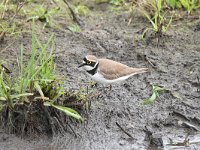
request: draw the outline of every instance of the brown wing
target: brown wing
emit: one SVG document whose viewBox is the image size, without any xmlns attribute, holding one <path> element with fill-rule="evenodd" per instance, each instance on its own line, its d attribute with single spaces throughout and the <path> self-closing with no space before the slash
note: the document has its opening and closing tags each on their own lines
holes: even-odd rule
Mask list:
<svg viewBox="0 0 200 150">
<path fill-rule="evenodd" d="M 136 73 L 135 74 L 146 72 L 147 72 L 147 68 L 132 68 L 118 62 L 107 59 L 99 59 L 99 67 L 98 71 L 106 78 L 111 80 L 124 76 L 132 74 Z"/>
</svg>

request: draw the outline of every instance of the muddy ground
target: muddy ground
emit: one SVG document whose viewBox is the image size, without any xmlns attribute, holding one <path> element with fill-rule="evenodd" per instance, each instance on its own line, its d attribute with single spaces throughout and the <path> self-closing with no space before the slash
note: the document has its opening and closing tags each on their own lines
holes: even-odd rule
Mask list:
<svg viewBox="0 0 200 150">
<path fill-rule="evenodd" d="M 59 75 L 67 75 L 68 79 L 65 81 L 66 89 L 72 89 L 77 90 L 86 83 L 92 80 L 82 70 L 77 68 L 83 57 L 88 54 L 93 54 L 99 57 L 104 57 L 115 60 L 134 67 L 146 67 L 151 68 L 152 72 L 134 76 L 130 78 L 122 84 L 113 86 L 111 91 L 105 91 L 97 98 L 92 100 L 91 107 L 87 115 L 83 114 L 87 120 L 83 123 L 78 123 L 72 122 L 71 125 L 77 136 L 74 135 L 71 130 L 63 135 L 57 135 L 51 139 L 44 138 L 36 139 L 29 138 L 23 139 L 14 135 L 7 135 L 2 128 L 0 132 L 0 149 L 5 150 L 13 150 L 17 149 L 24 150 L 46 150 L 53 149 L 63 150 L 68 149 L 72 150 L 79 149 L 87 150 L 92 149 L 126 149 L 141 150 L 146 149 L 150 150 L 157 149 L 179 149 L 183 150 L 200 149 L 200 49 L 200 21 L 197 20 L 174 22 L 165 36 L 163 36 L 158 47 L 156 47 L 156 41 L 150 33 L 145 41 L 138 40 L 138 35 L 141 35 L 141 29 L 148 25 L 147 21 L 139 16 L 135 15 L 131 24 L 127 27 L 128 19 L 128 14 L 121 12 L 113 12 L 103 9 L 94 9 L 95 13 L 88 16 L 82 19 L 83 26 L 81 33 L 75 33 L 59 31 L 51 29 L 46 33 L 39 34 L 43 40 L 47 39 L 48 35 L 54 32 L 56 37 L 56 51 L 55 60 Z M 31 41 L 29 36 L 15 38 L 14 40 L 7 37 L 0 47 L 1 53 L 0 58 L 4 60 L 11 66 L 16 63 L 16 57 L 13 53 L 19 53 L 20 49 L 21 42 L 29 52 Z M 152 93 L 152 85 L 161 86 L 167 90 L 151 105 L 144 105 L 143 100 L 150 97 Z M 90 89 L 98 92 L 103 89 L 100 85 Z"/>
</svg>

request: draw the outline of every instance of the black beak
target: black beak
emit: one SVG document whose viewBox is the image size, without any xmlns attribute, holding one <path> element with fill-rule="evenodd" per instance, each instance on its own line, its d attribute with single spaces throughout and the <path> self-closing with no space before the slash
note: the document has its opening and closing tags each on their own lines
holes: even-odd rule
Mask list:
<svg viewBox="0 0 200 150">
<path fill-rule="evenodd" d="M 85 63 L 83 63 L 79 65 L 78 68 L 79 68 L 85 65 Z"/>
</svg>

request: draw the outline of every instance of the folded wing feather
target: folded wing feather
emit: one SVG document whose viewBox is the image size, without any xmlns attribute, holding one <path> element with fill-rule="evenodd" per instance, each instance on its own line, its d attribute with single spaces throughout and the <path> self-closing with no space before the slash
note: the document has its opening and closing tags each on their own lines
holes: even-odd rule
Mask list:
<svg viewBox="0 0 200 150">
<path fill-rule="evenodd" d="M 106 78 L 110 80 L 111 80 L 124 76 L 137 74 L 147 72 L 148 70 L 148 68 L 132 68 L 118 62 L 107 59 L 99 59 L 99 67 L 98 71 Z"/>
</svg>

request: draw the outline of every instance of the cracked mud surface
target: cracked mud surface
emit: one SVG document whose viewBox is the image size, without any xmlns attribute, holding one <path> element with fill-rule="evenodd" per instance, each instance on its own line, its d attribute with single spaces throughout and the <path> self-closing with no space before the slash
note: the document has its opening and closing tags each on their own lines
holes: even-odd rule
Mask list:
<svg viewBox="0 0 200 150">
<path fill-rule="evenodd" d="M 80 83 L 92 81 L 81 69 L 76 68 L 86 54 L 93 54 L 100 58 L 104 57 L 121 62 L 129 66 L 138 67 L 148 67 L 153 70 L 149 73 L 142 74 L 131 77 L 122 84 L 113 86 L 112 91 L 104 91 L 99 98 L 92 101 L 91 107 L 86 118 L 86 122 L 82 124 L 72 123 L 73 129 L 79 137 L 75 137 L 71 132 L 67 133 L 63 136 L 57 136 L 50 140 L 42 139 L 38 140 L 23 140 L 13 135 L 8 135 L 1 131 L 0 134 L 0 149 L 22 149 L 38 149 L 58 149 L 62 150 L 67 149 L 130 149 L 136 150 L 143 149 L 173 149 L 177 147 L 180 149 L 200 149 L 200 51 L 200 30 L 198 30 L 199 22 L 175 26 L 176 31 L 170 30 L 167 35 L 163 37 L 158 48 L 156 46 L 156 40 L 150 37 L 146 42 L 134 40 L 137 33 L 147 22 L 138 18 L 135 19 L 130 26 L 127 26 L 128 15 L 124 14 L 119 14 L 107 15 L 111 12 L 105 12 L 105 14 L 99 14 L 95 16 L 90 16 L 84 20 L 85 25 L 81 33 L 76 34 L 54 31 L 56 36 L 56 51 L 55 60 L 59 74 L 65 74 L 71 82 L 65 81 L 67 89 L 72 88 L 76 90 L 80 88 Z M 15 57 L 10 55 L 22 42 L 27 48 L 27 52 L 30 45 L 30 38 L 24 39 L 20 38 L 15 41 L 15 46 L 11 45 L 6 51 L 2 52 L 0 58 L 6 60 L 11 67 L 16 62 Z M 159 85 L 167 90 L 151 105 L 144 105 L 143 100 L 150 97 L 152 93 L 152 85 Z M 189 147 L 180 146 L 173 143 L 183 142 L 189 132 Z M 3 51 L 12 40 L 7 39 L 0 47 Z M 127 132 L 134 138 L 131 138 L 120 129 L 116 124 L 116 122 Z M 99 87 L 90 89 L 98 92 Z M 152 66 L 149 62 L 153 63 L 155 70 Z"/>
</svg>

